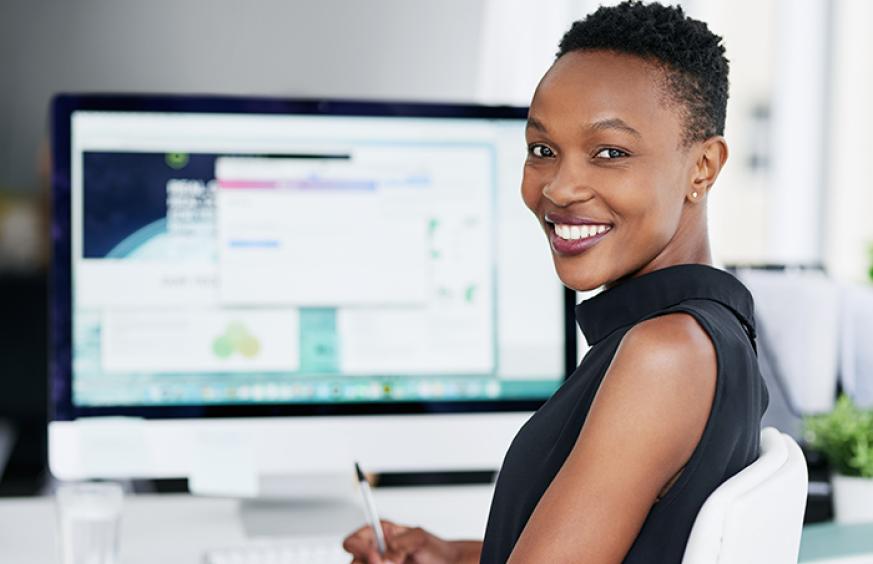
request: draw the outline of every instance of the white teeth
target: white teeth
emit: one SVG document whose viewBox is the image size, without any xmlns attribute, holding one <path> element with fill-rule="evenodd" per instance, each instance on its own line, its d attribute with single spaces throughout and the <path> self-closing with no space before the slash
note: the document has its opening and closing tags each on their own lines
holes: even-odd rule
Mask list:
<svg viewBox="0 0 873 564">
<path fill-rule="evenodd" d="M 575 240 L 587 238 L 596 235 L 601 234 L 609 230 L 611 226 L 602 224 L 598 225 L 577 225 L 555 224 L 554 227 L 556 234 L 563 239 L 570 240 Z"/>
</svg>

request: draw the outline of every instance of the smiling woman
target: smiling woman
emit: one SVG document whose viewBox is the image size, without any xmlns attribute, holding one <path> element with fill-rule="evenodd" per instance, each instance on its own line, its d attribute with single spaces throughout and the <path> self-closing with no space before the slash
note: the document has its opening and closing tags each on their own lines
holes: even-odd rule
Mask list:
<svg viewBox="0 0 873 564">
<path fill-rule="evenodd" d="M 580 290 L 593 289 L 632 273 L 642 274 L 672 263 L 711 263 L 706 227 L 704 198 L 727 158 L 727 146 L 720 134 L 725 113 L 720 112 L 721 126 L 700 127 L 701 118 L 690 119 L 693 110 L 681 99 L 682 91 L 671 90 L 683 81 L 670 75 L 679 72 L 667 62 L 595 44 L 577 25 L 564 39 L 560 56 L 538 86 L 531 104 L 527 133 L 529 151 L 522 188 L 525 203 L 540 219 L 549 235 L 559 276 L 567 285 Z M 609 227 L 609 231 L 594 238 L 578 240 L 572 227 L 568 238 L 566 226 L 593 225 Z M 586 40 L 593 48 L 572 47 Z"/>
<path fill-rule="evenodd" d="M 703 23 L 686 17 L 681 8 L 626 2 L 599 10 L 573 25 L 561 42 L 557 58 L 536 89 L 530 105 L 522 197 L 545 231 L 559 279 L 578 292 L 604 287 L 604 291 L 576 307 L 577 320 L 591 348 L 574 373 L 517 433 L 499 473 L 484 541 L 446 542 L 423 531 L 386 523 L 387 553 L 378 555 L 367 527 L 350 536 L 344 545 L 361 562 L 488 562 L 675 563 L 681 561 L 696 515 L 711 492 L 758 457 L 760 421 L 769 399 L 756 360 L 753 302 L 749 292 L 734 276 L 712 267 L 706 219 L 706 198 L 728 157 L 724 134 L 728 65 L 721 42 Z"/>
</svg>

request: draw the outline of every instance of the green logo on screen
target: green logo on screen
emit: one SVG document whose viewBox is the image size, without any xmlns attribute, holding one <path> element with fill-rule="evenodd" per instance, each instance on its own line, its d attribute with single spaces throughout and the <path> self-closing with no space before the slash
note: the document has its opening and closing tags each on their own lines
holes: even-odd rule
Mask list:
<svg viewBox="0 0 873 564">
<path fill-rule="evenodd" d="M 188 164 L 189 160 L 189 155 L 186 153 L 167 153 L 165 157 L 165 161 L 167 165 L 171 168 L 178 170 L 184 168 Z"/>
</svg>

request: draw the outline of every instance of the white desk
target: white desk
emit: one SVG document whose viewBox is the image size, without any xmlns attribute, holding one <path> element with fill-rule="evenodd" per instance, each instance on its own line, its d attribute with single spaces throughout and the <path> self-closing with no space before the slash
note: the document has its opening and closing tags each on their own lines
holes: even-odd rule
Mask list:
<svg viewBox="0 0 873 564">
<path fill-rule="evenodd" d="M 238 545 L 247 541 L 237 500 L 164 494 L 128 496 L 125 500 L 121 536 L 121 564 L 199 564 L 204 551 L 210 548 Z M 374 494 L 378 508 L 383 517 L 402 523 L 421 526 L 445 538 L 482 538 L 492 491 L 492 486 L 442 486 L 438 487 L 376 489 Z M 0 499 L 0 564 L 50 564 L 59 562 L 55 508 L 51 497 Z M 873 524 L 845 527 L 819 523 L 805 528 L 801 551 L 801 562 L 805 564 L 873 564 L 873 553 L 865 556 L 864 551 L 873 545 Z M 285 525 L 304 534 L 315 528 L 328 533 L 343 534 L 349 532 L 346 525 L 327 519 L 313 519 L 312 514 L 303 511 L 298 514 L 284 512 L 282 518 L 291 520 Z"/>
<path fill-rule="evenodd" d="M 164 494 L 127 496 L 124 501 L 121 536 L 121 564 L 199 564 L 205 549 L 242 544 L 246 539 L 237 500 Z M 402 523 L 421 526 L 445 538 L 482 538 L 492 491 L 492 486 L 443 486 L 420 488 L 392 488 L 378 489 L 373 493 L 381 516 Z M 0 499 L 0 564 L 50 564 L 59 562 L 59 543 L 53 497 Z M 325 522 L 320 524 L 324 532 L 342 534 L 350 531 L 335 528 L 335 523 Z M 299 522 L 302 531 L 312 528 L 311 518 Z"/>
<path fill-rule="evenodd" d="M 831 522 L 808 525 L 804 529 L 801 544 L 800 562 L 812 564 L 873 564 L 873 523 L 845 524 L 841 525 Z"/>
</svg>

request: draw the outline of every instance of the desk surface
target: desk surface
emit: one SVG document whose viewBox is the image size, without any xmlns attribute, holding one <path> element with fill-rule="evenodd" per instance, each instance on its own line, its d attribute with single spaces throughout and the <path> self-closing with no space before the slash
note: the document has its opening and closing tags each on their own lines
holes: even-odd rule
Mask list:
<svg viewBox="0 0 873 564">
<path fill-rule="evenodd" d="M 128 496 L 124 502 L 121 537 L 121 564 L 199 564 L 204 551 L 211 548 L 239 545 L 247 540 L 238 500 L 162 494 Z M 445 486 L 439 487 L 393 488 L 377 489 L 374 494 L 379 511 L 384 517 L 403 523 L 421 526 L 445 538 L 482 538 L 492 491 L 492 486 Z M 59 553 L 55 508 L 51 497 L 0 499 L 0 561 L 4 564 L 48 564 L 59 561 Z M 841 527 L 829 523 L 806 526 L 801 545 L 800 563 L 821 564 L 873 564 L 873 523 Z M 304 509 L 294 516 L 292 511 L 287 529 L 311 534 L 314 526 L 324 533 L 344 534 L 348 525 L 329 520 L 314 523 L 310 513 Z"/>
<path fill-rule="evenodd" d="M 233 546 L 244 543 L 247 539 L 239 511 L 239 501 L 231 499 L 162 494 L 127 496 L 124 501 L 121 530 L 121 564 L 200 564 L 204 551 L 211 548 Z M 448 486 L 442 487 L 394 488 L 377 489 L 374 495 L 379 512 L 383 517 L 403 523 L 420 526 L 446 538 L 482 538 L 492 491 L 491 486 Z M 0 499 L 0 561 L 4 564 L 50 564 L 59 561 L 59 543 L 53 499 L 48 497 Z M 346 527 L 337 530 L 337 523 L 326 521 L 316 525 L 325 533 L 343 534 L 349 532 Z M 290 525 L 299 524 L 301 533 L 312 533 L 312 519 L 301 520 Z"/>
<path fill-rule="evenodd" d="M 840 525 L 829 522 L 809 525 L 804 528 L 800 554 L 800 562 L 806 562 L 844 564 L 873 564 L 873 523 L 847 524 Z"/>
</svg>

